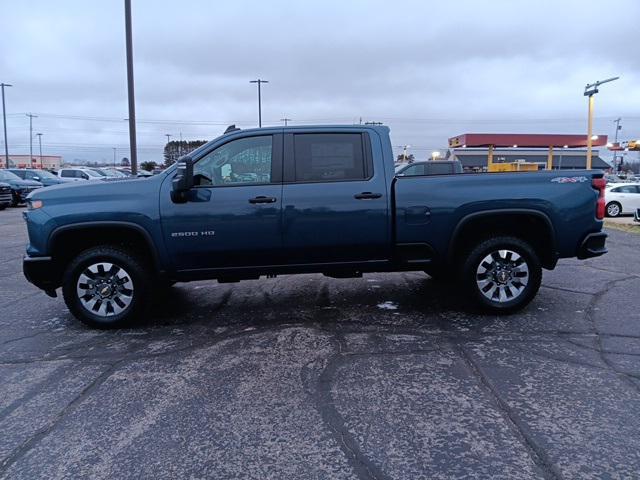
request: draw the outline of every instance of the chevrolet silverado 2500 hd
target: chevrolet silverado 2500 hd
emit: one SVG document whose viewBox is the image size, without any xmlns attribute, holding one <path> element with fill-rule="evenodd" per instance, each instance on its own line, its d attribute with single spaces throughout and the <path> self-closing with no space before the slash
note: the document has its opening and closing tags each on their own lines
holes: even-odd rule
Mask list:
<svg viewBox="0 0 640 480">
<path fill-rule="evenodd" d="M 433 276 L 454 277 L 471 297 L 491 312 L 513 312 L 529 303 L 540 287 L 542 268 L 553 269 L 559 257 L 587 258 L 604 254 L 606 234 L 602 232 L 605 181 L 600 171 L 547 171 L 531 173 L 470 174 L 395 177 L 388 127 L 379 126 L 313 126 L 241 130 L 230 127 L 224 135 L 202 146 L 160 174 L 149 179 L 120 182 L 84 182 L 50 187 L 30 194 L 26 216 L 29 240 L 23 268 L 27 279 L 53 297 L 60 286 L 69 311 L 86 324 L 99 328 L 122 326 L 145 314 L 154 290 L 175 282 L 208 279 L 230 282 L 270 275 L 317 272 L 336 277 L 360 276 L 363 272 L 424 271 Z"/>
</svg>

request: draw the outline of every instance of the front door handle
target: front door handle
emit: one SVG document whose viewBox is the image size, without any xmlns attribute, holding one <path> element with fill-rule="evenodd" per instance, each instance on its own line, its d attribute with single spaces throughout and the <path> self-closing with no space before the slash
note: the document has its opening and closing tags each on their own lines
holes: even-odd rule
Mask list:
<svg viewBox="0 0 640 480">
<path fill-rule="evenodd" d="M 260 204 L 275 203 L 277 199 L 274 197 L 261 196 L 257 196 L 257 197 L 250 199 L 249 198 L 249 203 L 254 204 Z"/>
<path fill-rule="evenodd" d="M 361 200 L 365 200 L 381 198 L 382 194 L 381 193 L 364 192 L 354 195 L 355 200 L 356 199 Z"/>
</svg>

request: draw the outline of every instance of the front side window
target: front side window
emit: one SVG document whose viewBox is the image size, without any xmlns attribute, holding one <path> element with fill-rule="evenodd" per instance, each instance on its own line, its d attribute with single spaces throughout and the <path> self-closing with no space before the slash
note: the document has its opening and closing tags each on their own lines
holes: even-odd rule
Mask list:
<svg viewBox="0 0 640 480">
<path fill-rule="evenodd" d="M 352 134 L 341 133 L 337 134 L 294 134 L 295 180 L 301 182 L 319 182 L 349 180 L 362 180 L 366 177 L 362 138 L 361 134 Z"/>
<path fill-rule="evenodd" d="M 251 184 L 263 184 L 271 182 L 272 155 L 272 135 L 243 138 L 231 141 L 217 148 L 198 161 L 194 167 L 194 184 L 201 186 L 217 186 Z"/>
</svg>

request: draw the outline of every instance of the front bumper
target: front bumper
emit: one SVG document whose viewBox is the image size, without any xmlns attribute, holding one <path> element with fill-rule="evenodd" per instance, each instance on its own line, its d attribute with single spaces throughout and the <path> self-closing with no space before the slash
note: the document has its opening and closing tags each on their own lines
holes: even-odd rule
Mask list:
<svg viewBox="0 0 640 480">
<path fill-rule="evenodd" d="M 608 251 L 605 245 L 607 234 L 603 232 L 589 233 L 584 239 L 578 250 L 577 257 L 579 259 L 585 259 L 600 256 L 608 252 Z"/>
<path fill-rule="evenodd" d="M 52 297 L 56 296 L 55 290 L 59 285 L 60 281 L 59 276 L 56 272 L 58 271 L 51 257 L 32 257 L 25 255 L 23 259 L 23 273 L 27 280 L 34 285 L 43 290 Z"/>
</svg>

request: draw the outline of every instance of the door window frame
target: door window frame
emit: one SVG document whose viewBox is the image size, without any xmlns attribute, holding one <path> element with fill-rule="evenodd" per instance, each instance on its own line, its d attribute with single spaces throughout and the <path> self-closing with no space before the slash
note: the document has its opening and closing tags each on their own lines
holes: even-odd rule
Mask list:
<svg viewBox="0 0 640 480">
<path fill-rule="evenodd" d="M 309 131 L 302 130 L 298 131 L 284 133 L 284 161 L 283 184 L 307 184 L 330 183 L 355 182 L 363 182 L 371 180 L 374 175 L 373 159 L 371 145 L 371 140 L 368 132 L 339 130 L 329 131 Z M 359 135 L 361 139 L 365 178 L 361 178 L 316 180 L 296 180 L 295 176 L 296 172 L 295 166 L 295 144 L 294 139 L 295 135 Z"/>
<path fill-rule="evenodd" d="M 215 151 L 232 142 L 249 138 L 262 137 L 271 137 L 272 141 L 271 164 L 271 182 L 266 182 L 254 183 L 250 182 L 234 184 L 230 183 L 221 185 L 195 185 L 191 188 L 197 189 L 206 188 L 230 188 L 278 185 L 282 184 L 282 168 L 283 146 L 283 133 L 278 133 L 256 132 L 256 134 L 236 136 L 216 145 L 202 153 L 198 158 L 194 160 L 194 170 L 198 162 L 202 160 Z"/>
</svg>

